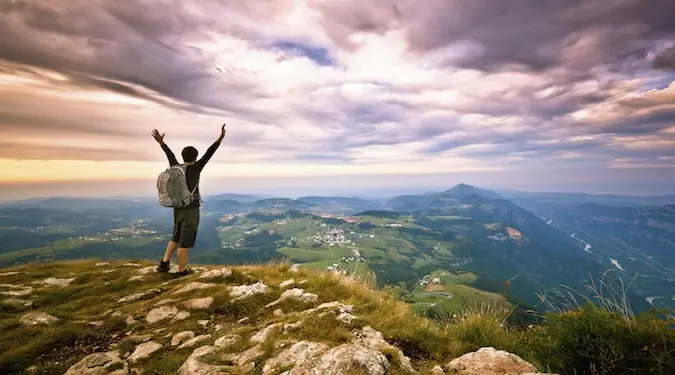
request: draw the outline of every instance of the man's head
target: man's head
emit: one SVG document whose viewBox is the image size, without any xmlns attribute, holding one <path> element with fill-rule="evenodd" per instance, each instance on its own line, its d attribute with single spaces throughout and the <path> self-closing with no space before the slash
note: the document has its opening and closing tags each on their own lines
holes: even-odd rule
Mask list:
<svg viewBox="0 0 675 375">
<path fill-rule="evenodd" d="M 197 149 L 191 146 L 188 146 L 183 149 L 181 154 L 183 158 L 184 162 L 195 162 L 198 156 L 198 152 Z"/>
</svg>

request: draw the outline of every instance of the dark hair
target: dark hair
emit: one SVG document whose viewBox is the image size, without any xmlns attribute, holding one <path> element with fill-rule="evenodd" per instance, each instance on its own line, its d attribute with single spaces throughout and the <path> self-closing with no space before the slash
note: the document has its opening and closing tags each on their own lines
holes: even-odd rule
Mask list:
<svg viewBox="0 0 675 375">
<path fill-rule="evenodd" d="M 183 149 L 181 154 L 183 158 L 184 162 L 195 162 L 198 156 L 198 152 L 197 149 L 191 146 L 188 146 Z"/>
</svg>

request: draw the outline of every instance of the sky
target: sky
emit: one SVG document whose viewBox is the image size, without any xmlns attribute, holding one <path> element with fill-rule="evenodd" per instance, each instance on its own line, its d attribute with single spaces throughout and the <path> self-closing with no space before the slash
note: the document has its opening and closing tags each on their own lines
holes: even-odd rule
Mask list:
<svg viewBox="0 0 675 375">
<path fill-rule="evenodd" d="M 203 152 L 218 137 L 221 124 L 227 123 L 227 136 L 204 172 L 205 193 L 307 191 L 326 192 L 424 190 L 465 182 L 489 187 L 642 194 L 675 193 L 675 3 L 671 0 L 562 0 L 558 1 L 482 0 L 2 0 L 0 6 L 0 193 L 6 196 L 62 194 L 110 194 L 142 191 L 151 195 L 157 175 L 167 166 L 165 156 L 150 134 L 156 127 L 176 154 L 189 144 Z"/>
</svg>

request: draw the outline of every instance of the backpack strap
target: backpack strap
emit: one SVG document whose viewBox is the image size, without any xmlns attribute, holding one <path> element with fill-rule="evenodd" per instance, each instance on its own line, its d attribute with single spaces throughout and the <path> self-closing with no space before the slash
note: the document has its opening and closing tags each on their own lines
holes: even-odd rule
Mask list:
<svg viewBox="0 0 675 375">
<path fill-rule="evenodd" d="M 187 177 L 186 170 L 187 166 L 184 164 L 180 164 L 180 169 L 186 178 L 186 183 L 187 181 Z M 191 195 L 195 196 L 194 195 L 199 185 L 199 180 L 198 180 L 196 185 L 192 191 L 191 190 Z"/>
</svg>

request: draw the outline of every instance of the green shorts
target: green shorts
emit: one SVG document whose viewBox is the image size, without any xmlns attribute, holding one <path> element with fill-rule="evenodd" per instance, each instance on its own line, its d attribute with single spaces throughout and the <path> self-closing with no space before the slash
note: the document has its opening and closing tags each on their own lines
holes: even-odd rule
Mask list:
<svg viewBox="0 0 675 375">
<path fill-rule="evenodd" d="M 200 215 L 200 210 L 198 206 L 197 208 L 186 208 L 174 209 L 174 224 L 172 237 L 172 241 L 177 242 L 181 248 L 189 248 L 194 247 L 198 230 Z"/>
</svg>

